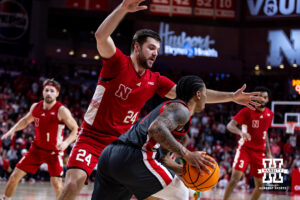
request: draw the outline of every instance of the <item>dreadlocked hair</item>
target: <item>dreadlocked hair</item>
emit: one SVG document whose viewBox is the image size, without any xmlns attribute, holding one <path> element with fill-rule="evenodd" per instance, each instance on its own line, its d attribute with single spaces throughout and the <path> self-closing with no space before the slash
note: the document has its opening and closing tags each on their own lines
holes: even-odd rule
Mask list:
<svg viewBox="0 0 300 200">
<path fill-rule="evenodd" d="M 188 102 L 196 93 L 196 92 L 200 90 L 200 91 L 205 87 L 205 83 L 203 81 L 200 77 L 193 75 L 188 75 L 190 76 L 185 76 L 181 78 L 178 82 L 176 89 L 176 92 L 177 98 L 183 100 L 184 102 Z"/>
</svg>

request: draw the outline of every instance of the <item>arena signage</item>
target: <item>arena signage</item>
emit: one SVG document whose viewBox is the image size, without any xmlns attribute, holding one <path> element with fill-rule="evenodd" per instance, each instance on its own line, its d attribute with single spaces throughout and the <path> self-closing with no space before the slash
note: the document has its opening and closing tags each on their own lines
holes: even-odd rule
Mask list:
<svg viewBox="0 0 300 200">
<path fill-rule="evenodd" d="M 17 2 L 12 0 L 5 0 L 1 2 L 0 3 L 0 38 L 2 38 L 8 40 L 17 40 L 21 38 L 26 32 L 28 28 L 29 21 L 28 14 L 24 6 Z"/>
<path fill-rule="evenodd" d="M 259 15 L 261 13 L 266 16 L 277 16 L 300 15 L 300 0 L 247 0 L 248 10 L 249 8 L 250 15 L 255 16 Z"/>
<path fill-rule="evenodd" d="M 295 91 L 300 95 L 300 80 L 294 80 L 296 79 L 292 80 L 292 87 L 295 87 Z"/>
<path fill-rule="evenodd" d="M 186 56 L 190 58 L 193 57 L 197 56 L 208 57 L 212 57 L 217 58 L 218 56 L 218 51 L 216 50 L 212 47 L 211 46 L 215 44 L 215 40 L 211 40 L 210 35 L 202 36 L 197 35 L 191 36 L 187 35 L 187 33 L 183 31 L 178 34 L 175 33 L 175 31 L 172 31 L 169 24 L 161 22 L 159 30 L 159 34 L 162 40 L 161 43 L 162 48 L 161 49 L 160 54 L 177 56 L 178 55 Z"/>
<path fill-rule="evenodd" d="M 290 32 L 290 40 L 287 36 L 283 30 L 279 30 L 269 31 L 268 36 L 268 42 L 270 43 L 269 50 L 269 55 L 267 58 L 267 64 L 271 65 L 272 66 L 279 66 L 283 61 L 283 57 L 285 57 L 288 62 L 291 66 L 296 63 L 298 65 L 300 65 L 300 29 L 292 29 Z"/>
</svg>

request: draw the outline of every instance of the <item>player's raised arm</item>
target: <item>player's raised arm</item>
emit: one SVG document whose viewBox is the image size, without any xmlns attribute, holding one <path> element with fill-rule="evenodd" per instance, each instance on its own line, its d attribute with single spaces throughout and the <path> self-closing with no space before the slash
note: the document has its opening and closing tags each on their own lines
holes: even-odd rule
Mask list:
<svg viewBox="0 0 300 200">
<path fill-rule="evenodd" d="M 239 127 L 238 129 L 238 122 L 236 120 L 232 119 L 227 125 L 227 129 L 231 132 L 235 134 L 240 135 L 245 141 L 249 140 L 250 142 L 251 138 L 251 137 L 249 133 L 247 133 L 243 132 Z"/>
<path fill-rule="evenodd" d="M 36 103 L 33 103 L 31 107 L 29 112 L 16 123 L 8 132 L 3 135 L 1 139 L 6 139 L 8 137 L 13 138 L 15 132 L 21 130 L 25 128 L 32 122 L 33 122 L 34 118 L 33 119 L 32 112 L 33 110 L 36 105 Z"/>
<path fill-rule="evenodd" d="M 104 58 L 109 58 L 113 56 L 115 54 L 116 50 L 115 44 L 110 36 L 127 13 L 132 12 L 136 12 L 138 11 L 147 9 L 147 6 L 143 5 L 139 5 L 145 0 L 123 0 L 123 2 L 105 19 L 98 28 L 95 34 L 95 35 L 97 42 L 97 48 L 100 55 Z"/>
<path fill-rule="evenodd" d="M 204 156 L 197 152 L 191 152 L 187 149 L 175 139 L 171 133 L 174 130 L 184 126 L 188 122 L 190 118 L 190 112 L 186 107 L 179 103 L 169 103 L 166 107 L 162 113 L 156 118 L 150 126 L 148 130 L 148 134 L 165 148 L 170 151 L 182 157 L 186 161 L 199 169 L 203 169 L 209 173 L 208 168 L 204 165 L 208 165 L 214 168 L 214 161 L 209 158 Z"/>
<path fill-rule="evenodd" d="M 255 110 L 255 106 L 259 106 L 260 104 L 256 101 L 261 101 L 263 97 L 257 96 L 260 92 L 253 92 L 247 93 L 243 91 L 247 88 L 246 87 L 245 83 L 241 88 L 234 92 L 225 92 L 208 89 L 206 91 L 207 98 L 206 103 L 221 103 L 230 102 L 232 101 L 238 104 L 244 105 L 248 107 L 253 110 Z M 166 95 L 166 97 L 172 99 L 176 98 L 176 86 L 174 86 Z"/>
<path fill-rule="evenodd" d="M 257 95 L 261 94 L 258 92 L 253 92 L 247 93 L 243 91 L 246 89 L 246 84 L 244 84 L 241 88 L 234 92 L 223 92 L 207 89 L 207 99 L 206 103 L 221 103 L 228 102 L 232 101 L 238 104 L 244 105 L 248 107 L 253 110 L 255 110 L 255 106 L 259 106 L 260 104 L 257 102 L 255 101 L 262 101 L 262 98 L 258 96 Z"/>
<path fill-rule="evenodd" d="M 78 127 L 77 123 L 74 118 L 73 118 L 71 113 L 68 108 L 64 107 L 66 106 L 62 106 L 59 108 L 58 115 L 61 121 L 63 121 L 66 125 L 71 131 L 70 135 L 60 144 L 57 145 L 58 150 L 64 151 L 72 142 L 74 142 L 77 136 Z"/>
</svg>

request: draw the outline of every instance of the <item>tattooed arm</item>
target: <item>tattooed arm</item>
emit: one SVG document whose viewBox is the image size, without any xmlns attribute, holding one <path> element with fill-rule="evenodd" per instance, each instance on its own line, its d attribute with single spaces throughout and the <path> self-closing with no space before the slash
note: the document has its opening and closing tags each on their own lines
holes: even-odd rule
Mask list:
<svg viewBox="0 0 300 200">
<path fill-rule="evenodd" d="M 166 105 L 163 112 L 153 121 L 148 130 L 149 136 L 153 138 L 165 148 L 170 151 L 182 157 L 187 162 L 200 169 L 203 168 L 205 171 L 210 172 L 205 165 L 210 165 L 213 169 L 214 165 L 214 160 L 202 155 L 198 152 L 191 152 L 184 147 L 183 145 L 176 141 L 176 140 L 170 132 L 174 130 L 182 127 L 189 121 L 190 117 L 190 112 L 185 106 L 180 103 L 171 103 Z"/>
</svg>

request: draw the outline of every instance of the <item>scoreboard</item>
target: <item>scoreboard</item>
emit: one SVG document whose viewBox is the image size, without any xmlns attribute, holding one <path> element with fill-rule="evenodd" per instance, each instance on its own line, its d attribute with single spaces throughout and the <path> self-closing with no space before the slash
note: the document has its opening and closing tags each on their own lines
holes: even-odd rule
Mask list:
<svg viewBox="0 0 300 200">
<path fill-rule="evenodd" d="M 209 18 L 222 18 L 231 19 L 235 18 L 235 0 L 179 0 L 151 0 L 150 7 L 150 14 L 157 14 L 175 16 L 193 16 Z"/>
</svg>

